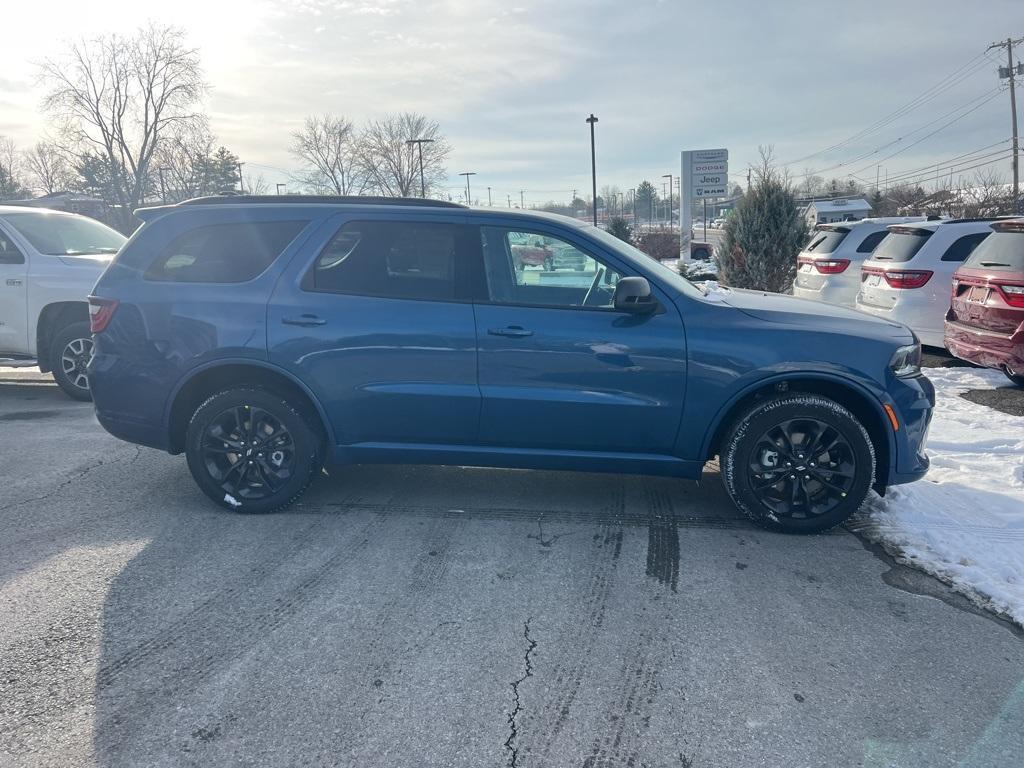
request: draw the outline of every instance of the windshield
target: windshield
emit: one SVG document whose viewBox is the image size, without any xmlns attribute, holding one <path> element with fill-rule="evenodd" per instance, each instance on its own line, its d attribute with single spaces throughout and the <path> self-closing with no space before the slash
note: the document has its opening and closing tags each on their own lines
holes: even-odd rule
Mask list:
<svg viewBox="0 0 1024 768">
<path fill-rule="evenodd" d="M 972 268 L 979 268 L 999 271 L 1024 272 L 1024 232 L 1012 231 L 995 231 L 981 242 L 966 261 L 964 266 Z"/>
<path fill-rule="evenodd" d="M 679 291 L 692 297 L 703 298 L 705 294 L 693 284 L 684 278 L 674 269 L 649 256 L 642 251 L 599 228 L 589 226 L 587 233 L 599 240 L 612 251 L 623 255 L 632 262 L 637 262 L 645 266 L 649 265 L 656 269 L 658 277 L 664 280 Z"/>
<path fill-rule="evenodd" d="M 929 230 L 916 230 L 912 232 L 890 232 L 877 247 L 872 255 L 872 259 L 876 260 L 898 262 L 906 262 L 911 260 L 933 233 Z"/>
<path fill-rule="evenodd" d="M 824 229 L 813 232 L 804 250 L 816 254 L 825 254 L 832 253 L 836 249 L 849 233 L 849 229 Z"/>
<path fill-rule="evenodd" d="M 82 255 L 115 254 L 126 239 L 123 235 L 95 220 L 80 216 L 29 211 L 4 214 L 4 219 L 16 229 L 39 253 L 47 255 Z"/>
</svg>

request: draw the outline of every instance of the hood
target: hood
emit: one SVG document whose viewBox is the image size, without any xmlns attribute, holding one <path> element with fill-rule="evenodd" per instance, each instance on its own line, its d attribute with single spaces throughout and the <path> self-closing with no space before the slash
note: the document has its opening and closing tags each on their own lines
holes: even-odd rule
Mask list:
<svg viewBox="0 0 1024 768">
<path fill-rule="evenodd" d="M 854 335 L 869 335 L 910 339 L 912 335 L 910 329 L 899 323 L 869 314 L 831 304 L 784 295 L 751 290 L 719 288 L 716 299 L 758 320 L 792 326 L 804 326 L 820 331 L 829 331 Z"/>
</svg>

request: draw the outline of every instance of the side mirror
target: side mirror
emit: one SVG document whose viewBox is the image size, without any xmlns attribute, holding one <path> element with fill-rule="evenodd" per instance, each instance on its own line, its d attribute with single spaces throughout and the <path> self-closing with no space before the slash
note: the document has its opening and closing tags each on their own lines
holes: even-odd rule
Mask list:
<svg viewBox="0 0 1024 768">
<path fill-rule="evenodd" d="M 617 281 L 613 299 L 614 308 L 618 311 L 627 312 L 633 314 L 647 314 L 656 310 L 658 306 L 657 302 L 652 295 L 650 285 L 646 277 L 622 277 Z"/>
</svg>

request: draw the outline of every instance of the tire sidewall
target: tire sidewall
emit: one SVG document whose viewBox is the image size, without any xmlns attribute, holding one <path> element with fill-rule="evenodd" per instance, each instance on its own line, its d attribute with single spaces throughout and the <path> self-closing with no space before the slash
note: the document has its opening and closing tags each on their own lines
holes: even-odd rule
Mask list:
<svg viewBox="0 0 1024 768">
<path fill-rule="evenodd" d="M 320 445 L 315 431 L 304 416 L 282 397 L 262 389 L 250 388 L 240 388 L 221 392 L 210 397 L 197 408 L 191 419 L 186 432 L 186 458 L 190 472 L 202 491 L 212 500 L 224 508 L 240 513 L 257 514 L 272 512 L 288 505 L 302 494 L 320 465 Z M 272 495 L 262 499 L 253 500 L 229 496 L 206 469 L 201 450 L 202 438 L 211 420 L 229 408 L 246 405 L 254 406 L 266 411 L 279 420 L 289 431 L 295 444 L 295 465 L 293 476 L 284 487 Z"/>
<path fill-rule="evenodd" d="M 91 391 L 82 389 L 71 382 L 64 372 L 62 365 L 62 355 L 67 344 L 76 339 L 87 339 L 92 344 L 92 336 L 88 321 L 78 321 L 64 326 L 58 330 L 51 340 L 50 351 L 50 363 L 51 373 L 54 379 L 63 391 L 72 398 L 81 401 L 87 402 L 92 400 Z"/>
<path fill-rule="evenodd" d="M 796 393 L 757 403 L 738 418 L 727 436 L 721 456 L 721 472 L 728 494 L 739 509 L 752 520 L 769 529 L 791 533 L 818 533 L 839 525 L 863 505 L 875 480 L 875 450 L 866 429 L 845 407 L 823 396 Z M 840 431 L 854 452 L 856 461 L 855 478 L 847 498 L 828 513 L 805 519 L 775 517 L 750 487 L 748 465 L 756 440 L 776 424 L 794 418 L 815 418 Z"/>
</svg>

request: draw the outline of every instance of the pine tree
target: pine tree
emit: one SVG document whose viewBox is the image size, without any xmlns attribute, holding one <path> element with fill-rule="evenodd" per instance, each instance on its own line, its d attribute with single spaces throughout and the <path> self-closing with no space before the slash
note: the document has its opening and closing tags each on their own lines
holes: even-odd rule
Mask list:
<svg viewBox="0 0 1024 768">
<path fill-rule="evenodd" d="M 782 293 L 788 290 L 795 276 L 796 258 L 806 237 L 806 225 L 804 219 L 799 215 L 795 196 L 788 180 L 773 167 L 771 151 L 762 151 L 762 166 L 755 171 L 755 181 L 750 190 L 738 203 L 726 222 L 723 239 L 716 252 L 716 260 L 719 266 L 719 279 L 724 285 Z"/>
<path fill-rule="evenodd" d="M 621 217 L 614 217 L 608 222 L 607 232 L 621 240 L 628 243 L 632 243 L 632 228 L 626 219 Z"/>
</svg>

